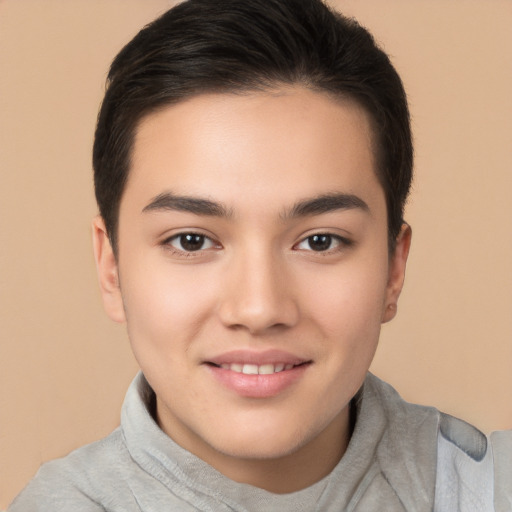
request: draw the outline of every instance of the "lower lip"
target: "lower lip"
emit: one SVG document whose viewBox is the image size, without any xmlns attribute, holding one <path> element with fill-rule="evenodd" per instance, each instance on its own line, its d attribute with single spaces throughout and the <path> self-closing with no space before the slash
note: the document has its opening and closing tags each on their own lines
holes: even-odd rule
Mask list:
<svg viewBox="0 0 512 512">
<path fill-rule="evenodd" d="M 292 369 L 283 371 L 268 375 L 250 375 L 232 371 L 219 367 L 207 365 L 207 367 L 218 381 L 227 388 L 240 396 L 250 398 L 269 398 L 278 395 L 297 382 L 304 374 L 311 363 L 307 363 L 302 365 L 293 367 Z"/>
</svg>

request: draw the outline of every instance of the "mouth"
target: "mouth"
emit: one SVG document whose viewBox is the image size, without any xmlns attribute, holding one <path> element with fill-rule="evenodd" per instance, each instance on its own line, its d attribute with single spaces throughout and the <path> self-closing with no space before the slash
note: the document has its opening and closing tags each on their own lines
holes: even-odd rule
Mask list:
<svg viewBox="0 0 512 512">
<path fill-rule="evenodd" d="M 289 363 L 268 363 L 259 365 L 250 363 L 226 363 L 218 364 L 211 362 L 205 363 L 214 367 L 246 375 L 271 375 L 273 374 L 291 370 L 298 367 L 312 363 L 309 361 L 305 361 L 297 364 Z"/>
<path fill-rule="evenodd" d="M 309 367 L 313 365 L 313 361 L 284 352 L 276 350 L 270 350 L 260 353 L 250 351 L 240 350 L 226 353 L 208 360 L 203 363 L 210 371 L 211 375 L 224 387 L 240 396 L 248 398 L 270 398 L 280 394 L 289 388 L 293 388 L 306 374 Z"/>
</svg>

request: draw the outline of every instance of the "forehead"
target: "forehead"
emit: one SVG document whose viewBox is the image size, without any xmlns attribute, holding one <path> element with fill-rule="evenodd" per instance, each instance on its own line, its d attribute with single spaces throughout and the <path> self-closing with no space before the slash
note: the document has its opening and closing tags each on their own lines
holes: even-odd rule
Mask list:
<svg viewBox="0 0 512 512">
<path fill-rule="evenodd" d="M 289 88 L 274 91 L 239 94 L 204 94 L 165 108 L 144 118 L 137 128 L 132 154 L 130 175 L 123 200 L 146 200 L 168 190 L 179 194 L 211 196 L 228 204 L 244 202 L 258 196 L 265 200 L 282 204 L 288 200 L 292 203 L 297 197 L 336 192 L 367 194 L 382 192 L 376 178 L 371 126 L 368 116 L 362 107 L 353 102 L 334 99 L 328 95 L 301 88 Z"/>
</svg>

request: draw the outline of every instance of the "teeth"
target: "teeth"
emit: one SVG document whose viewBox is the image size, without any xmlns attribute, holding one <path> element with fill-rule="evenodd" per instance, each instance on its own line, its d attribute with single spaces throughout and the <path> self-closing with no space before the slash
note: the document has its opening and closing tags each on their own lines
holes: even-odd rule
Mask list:
<svg viewBox="0 0 512 512">
<path fill-rule="evenodd" d="M 264 364 L 266 365 L 261 365 L 258 369 L 258 373 L 260 374 L 269 375 L 267 374 L 272 374 L 275 372 L 275 368 L 273 364 Z"/>
<path fill-rule="evenodd" d="M 248 364 L 244 364 L 242 369 L 242 373 L 251 375 L 258 374 L 258 366 L 256 365 Z"/>
<path fill-rule="evenodd" d="M 244 364 L 235 363 L 231 364 L 220 364 L 221 368 L 239 373 L 242 373 L 248 375 L 269 375 L 287 370 L 291 370 L 294 366 L 293 364 L 286 364 L 282 363 L 257 365 L 253 364 Z"/>
</svg>

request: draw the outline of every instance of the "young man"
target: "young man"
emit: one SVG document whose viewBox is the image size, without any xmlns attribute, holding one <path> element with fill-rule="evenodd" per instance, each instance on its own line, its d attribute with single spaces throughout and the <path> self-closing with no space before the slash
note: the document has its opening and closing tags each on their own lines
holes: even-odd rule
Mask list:
<svg viewBox="0 0 512 512">
<path fill-rule="evenodd" d="M 93 225 L 95 255 L 105 308 L 113 320 L 126 323 L 131 344 L 142 371 L 129 389 L 123 408 L 121 427 L 104 440 L 80 449 L 63 459 L 46 464 L 8 510 L 158 511 L 162 510 L 261 511 L 335 510 L 380 511 L 511 510 L 511 436 L 507 432 L 487 438 L 472 426 L 432 409 L 404 403 L 390 387 L 367 373 L 378 341 L 381 324 L 395 317 L 412 233 L 402 215 L 411 180 L 412 150 L 407 104 L 401 81 L 387 58 L 364 28 L 332 12 L 318 0 L 189 0 L 169 11 L 138 34 L 115 59 L 98 121 L 94 150 L 95 185 L 100 214 Z"/>
</svg>

